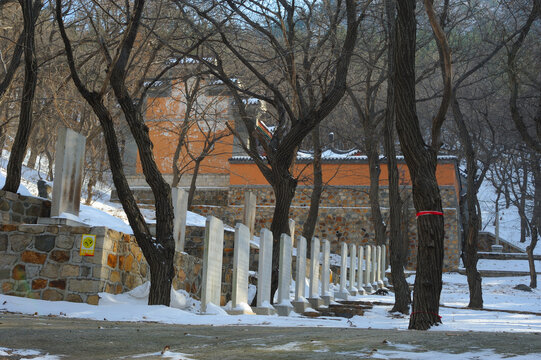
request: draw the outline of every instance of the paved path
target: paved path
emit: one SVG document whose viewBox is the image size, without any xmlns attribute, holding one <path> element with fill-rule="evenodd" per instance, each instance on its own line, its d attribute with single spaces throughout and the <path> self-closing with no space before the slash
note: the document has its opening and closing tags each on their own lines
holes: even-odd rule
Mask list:
<svg viewBox="0 0 541 360">
<path fill-rule="evenodd" d="M 514 355 L 537 354 L 541 359 L 541 333 L 520 334 L 514 333 L 499 333 L 375 330 L 368 329 L 316 328 L 283 328 L 234 326 L 226 327 L 169 325 L 154 323 L 136 323 L 96 321 L 55 317 L 42 317 L 16 314 L 0 313 L 0 346 L 12 349 L 33 349 L 53 355 L 62 355 L 61 359 L 128 359 L 136 357 L 140 359 L 164 359 L 158 354 L 168 345 L 171 351 L 185 354 L 187 359 L 346 359 L 373 358 L 384 351 L 397 350 L 397 344 L 407 344 L 417 346 L 417 351 L 436 351 L 459 354 L 466 352 L 478 352 L 482 349 L 493 349 L 496 353 Z M 13 356 L 6 359 L 17 359 L 21 357 Z"/>
</svg>

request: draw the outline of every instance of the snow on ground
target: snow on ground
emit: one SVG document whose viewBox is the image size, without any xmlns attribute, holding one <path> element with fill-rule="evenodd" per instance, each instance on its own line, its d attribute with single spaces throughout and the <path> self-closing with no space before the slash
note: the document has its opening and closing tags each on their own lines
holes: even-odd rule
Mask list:
<svg viewBox="0 0 541 360">
<path fill-rule="evenodd" d="M 91 206 L 83 205 L 85 198 L 81 198 L 81 204 L 79 217 L 68 216 L 70 219 L 85 223 L 90 226 L 105 226 L 111 229 L 128 234 L 133 234 L 128 222 L 127 217 L 122 208 L 121 204 L 109 201 L 110 188 L 103 184 L 97 184 L 95 198 Z M 27 196 L 38 196 L 37 181 L 45 179 L 47 175 L 36 170 L 23 166 L 22 171 L 21 185 L 18 191 L 19 194 Z M 187 226 L 205 227 L 205 217 L 189 211 L 187 215 Z M 9 153 L 4 151 L 0 159 L 0 188 L 2 188 L 5 182 L 6 168 L 8 163 Z M 149 224 L 155 223 L 155 211 L 142 208 L 141 211 Z M 226 225 L 226 230 L 229 231 L 235 230 Z M 53 182 L 47 182 L 49 186 L 53 186 Z M 41 167 L 46 170 L 46 164 Z M 68 217 L 67 215 L 61 217 Z"/>
<path fill-rule="evenodd" d="M 516 271 L 529 272 L 529 266 L 527 260 L 503 260 L 483 259 L 478 260 L 477 270 L 487 270 L 510 271 Z M 536 272 L 541 272 L 541 260 L 534 260 Z"/>
<path fill-rule="evenodd" d="M 172 295 L 172 307 L 147 305 L 148 283 L 125 294 L 115 295 L 100 292 L 101 299 L 98 306 L 60 301 L 56 302 L 0 295 L 0 311 L 5 311 L 29 314 L 65 316 L 71 318 L 82 318 L 98 320 L 139 322 L 152 321 L 171 324 L 228 326 L 237 325 L 269 326 L 278 327 L 346 327 L 407 330 L 409 320 L 407 316 L 392 316 L 388 313 L 395 299 L 392 295 L 384 296 L 372 295 L 351 297 L 350 300 L 374 301 L 388 303 L 388 306 L 375 306 L 363 316 L 356 316 L 350 319 L 340 318 L 306 318 L 293 313 L 290 317 L 242 315 L 227 315 L 222 311 L 215 311 L 218 315 L 200 315 L 200 303 L 183 291 L 174 291 Z M 541 292 L 535 288 L 531 293 L 513 289 L 516 284 L 528 284 L 528 277 L 516 277 L 512 278 L 483 278 L 483 292 L 485 307 L 489 309 L 531 311 L 540 315 L 519 314 L 500 311 L 481 311 L 440 307 L 443 325 L 432 328 L 431 331 L 480 331 L 503 332 L 541 332 Z M 468 306 L 468 289 L 465 276 L 454 273 L 444 274 L 444 283 L 441 299 L 443 305 L 459 307 Z M 414 281 L 412 276 L 409 281 Z"/>
<path fill-rule="evenodd" d="M 520 217 L 517 208 L 512 206 L 507 209 L 503 206 L 504 200 L 500 199 L 499 213 L 500 215 L 500 237 L 505 240 L 524 250 L 526 249 L 530 242 L 530 238 L 527 238 L 525 243 L 520 243 Z M 492 185 L 485 181 L 480 187 L 478 196 L 481 209 L 483 224 L 483 231 L 495 233 L 495 206 L 497 195 Z M 541 255 L 541 246 L 537 246 L 534 250 L 534 253 Z"/>
</svg>

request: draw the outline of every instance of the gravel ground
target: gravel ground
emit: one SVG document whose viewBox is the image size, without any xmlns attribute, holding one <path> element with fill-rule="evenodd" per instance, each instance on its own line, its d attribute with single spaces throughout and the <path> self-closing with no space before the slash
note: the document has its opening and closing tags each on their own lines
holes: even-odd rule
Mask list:
<svg viewBox="0 0 541 360">
<path fill-rule="evenodd" d="M 10 349 L 1 359 L 39 359 L 39 355 L 27 356 L 14 354 L 13 349 L 28 349 L 39 350 L 43 359 L 46 354 L 58 356 L 50 359 L 156 359 L 160 358 L 181 359 L 335 359 L 405 358 L 397 355 L 388 357 L 394 351 L 409 351 L 408 359 L 421 358 L 422 353 L 433 352 L 437 354 L 457 354 L 457 359 L 475 359 L 486 358 L 486 349 L 497 359 L 518 356 L 522 359 L 541 359 L 541 333 L 518 334 L 514 333 L 467 332 L 432 332 L 362 329 L 297 328 L 286 328 L 231 326 L 227 327 L 166 325 L 155 323 L 108 322 L 54 317 L 43 317 L 6 313 L 0 313 L 0 347 Z M 170 357 L 160 355 L 164 349 L 169 350 L 164 354 Z"/>
</svg>

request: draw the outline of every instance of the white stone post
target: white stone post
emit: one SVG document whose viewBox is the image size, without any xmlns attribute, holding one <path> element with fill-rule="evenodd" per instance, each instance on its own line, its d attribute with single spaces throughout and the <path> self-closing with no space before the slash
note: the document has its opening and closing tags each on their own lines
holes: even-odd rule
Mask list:
<svg viewBox="0 0 541 360">
<path fill-rule="evenodd" d="M 250 238 L 252 238 L 254 234 L 255 228 L 255 222 L 257 202 L 257 197 L 255 193 L 251 192 L 244 192 L 244 197 L 245 195 L 244 202 L 243 223 L 249 228 L 250 234 Z"/>
<path fill-rule="evenodd" d="M 372 264 L 371 249 L 372 249 L 370 245 L 366 245 L 365 248 L 365 266 L 364 287 L 367 293 L 372 293 L 373 289 L 371 285 L 371 262 Z"/>
<path fill-rule="evenodd" d="M 248 227 L 241 223 L 237 223 L 235 228 L 234 247 L 233 269 L 232 286 L 232 307 L 229 313 L 232 314 L 254 314 L 248 303 L 248 287 L 249 267 L 250 245 L 250 235 Z"/>
<path fill-rule="evenodd" d="M 346 286 L 347 282 L 347 266 L 348 248 L 347 243 L 343 242 L 341 244 L 341 259 L 340 282 L 340 289 L 338 294 L 336 294 L 336 298 L 340 299 L 347 300 L 349 293 Z"/>
<path fill-rule="evenodd" d="M 386 245 L 383 245 L 381 246 L 382 250 L 382 278 L 384 285 L 384 287 L 389 287 L 390 283 L 389 285 L 388 278 L 386 277 L 387 261 L 387 254 L 386 249 L 387 251 Z"/>
<path fill-rule="evenodd" d="M 279 273 L 278 294 L 277 304 L 274 306 L 279 316 L 288 316 L 293 308 L 290 299 L 290 284 L 292 260 L 292 241 L 290 236 L 282 233 L 280 241 Z"/>
<path fill-rule="evenodd" d="M 51 210 L 51 217 L 55 217 L 59 216 L 63 213 L 68 213 L 77 216 L 79 215 L 81 191 L 83 176 L 83 170 L 86 138 L 82 135 L 72 130 L 65 127 L 60 127 L 58 131 L 56 147 L 53 188 Z"/>
<path fill-rule="evenodd" d="M 376 247 L 377 251 L 378 266 L 377 269 L 377 282 L 378 288 L 383 288 L 384 286 L 382 274 L 383 272 L 383 267 L 384 265 L 382 263 L 383 257 L 381 244 Z"/>
<path fill-rule="evenodd" d="M 185 242 L 186 224 L 188 201 L 188 196 L 187 192 L 183 189 L 179 188 L 172 188 L 172 199 L 174 211 L 174 224 L 173 235 L 175 242 L 175 250 L 179 252 L 184 252 Z"/>
<path fill-rule="evenodd" d="M 253 309 L 257 314 L 264 315 L 274 314 L 275 311 L 271 304 L 271 287 L 272 265 L 273 237 L 272 233 L 268 229 L 262 228 L 260 235 L 260 245 L 259 254 L 258 275 L 257 302 L 257 308 Z"/>
<path fill-rule="evenodd" d="M 290 232 L 290 236 L 292 240 L 292 243 L 295 247 L 295 226 L 296 224 L 294 220 L 293 219 L 289 219 L 288 222 L 288 224 Z"/>
<path fill-rule="evenodd" d="M 203 265 L 201 299 L 201 312 L 206 313 L 209 302 L 220 307 L 221 294 L 223 250 L 224 234 L 223 222 L 212 216 L 208 216 L 206 220 L 205 236 L 204 241 Z"/>
<path fill-rule="evenodd" d="M 295 312 L 300 313 L 304 313 L 309 306 L 309 304 L 305 297 L 306 265 L 306 240 L 303 236 L 299 236 L 297 241 L 296 252 L 296 272 L 295 295 L 295 299 L 293 303 L 294 308 Z"/>
<path fill-rule="evenodd" d="M 323 240 L 322 251 L 323 255 L 322 266 L 322 283 L 321 296 L 323 300 L 324 305 L 328 306 L 333 299 L 334 301 L 334 297 L 330 289 L 330 241 L 326 239 Z"/>
<path fill-rule="evenodd" d="M 362 246 L 358 246 L 358 256 L 357 277 L 357 288 L 359 295 L 366 295 L 366 292 L 363 285 L 363 277 L 364 273 L 363 268 L 364 247 Z"/>
<path fill-rule="evenodd" d="M 377 278 L 378 264 L 378 260 L 376 246 L 374 245 L 369 245 L 371 246 L 372 258 L 372 262 L 371 281 L 371 285 L 374 290 L 377 290 L 378 286 L 377 285 Z"/>
<path fill-rule="evenodd" d="M 350 243 L 349 246 L 350 265 L 349 266 L 349 285 L 348 290 L 351 296 L 356 296 L 357 294 L 357 288 L 355 287 L 356 273 L 357 260 L 356 255 L 356 246 L 354 243 Z"/>
<path fill-rule="evenodd" d="M 313 237 L 311 244 L 311 254 L 309 291 L 310 291 L 309 297 L 309 301 L 313 308 L 316 309 L 320 307 L 323 303 L 322 299 L 319 294 L 319 269 L 320 247 L 320 241 L 317 237 Z"/>
</svg>

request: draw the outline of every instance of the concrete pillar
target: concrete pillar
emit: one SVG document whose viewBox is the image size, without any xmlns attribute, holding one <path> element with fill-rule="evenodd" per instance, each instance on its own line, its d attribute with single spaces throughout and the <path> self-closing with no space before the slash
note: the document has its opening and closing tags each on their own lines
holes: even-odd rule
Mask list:
<svg viewBox="0 0 541 360">
<path fill-rule="evenodd" d="M 354 243 L 350 243 L 349 246 L 350 265 L 349 270 L 349 285 L 348 290 L 351 296 L 356 296 L 357 294 L 357 288 L 355 287 L 356 273 L 357 260 L 356 255 L 356 246 Z"/>
<path fill-rule="evenodd" d="M 292 241 L 290 236 L 282 233 L 280 241 L 279 273 L 278 294 L 277 304 L 274 306 L 279 316 L 288 316 L 293 308 L 290 299 L 290 283 L 291 277 L 292 255 Z"/>
<path fill-rule="evenodd" d="M 305 289 L 306 267 L 306 240 L 303 236 L 299 236 L 297 241 L 296 254 L 296 274 L 295 295 L 295 299 L 293 303 L 294 308 L 295 312 L 300 313 L 304 313 L 309 306 L 309 304 L 305 297 Z"/>
<path fill-rule="evenodd" d="M 250 235 L 248 227 L 241 223 L 237 223 L 235 229 L 233 266 L 232 289 L 232 309 L 228 312 L 231 314 L 254 314 L 248 303 L 248 288 L 250 245 Z"/>
<path fill-rule="evenodd" d="M 274 314 L 275 311 L 271 304 L 271 287 L 272 265 L 273 237 L 272 233 L 268 229 L 262 228 L 260 235 L 260 245 L 259 254 L 258 275 L 257 302 L 257 307 L 253 310 L 258 314 L 265 315 Z"/>
<path fill-rule="evenodd" d="M 347 265 L 348 247 L 347 243 L 343 242 L 341 244 L 341 259 L 340 282 L 340 289 L 338 294 L 336 294 L 336 298 L 339 299 L 347 300 L 349 293 L 346 286 L 347 282 Z"/>
<path fill-rule="evenodd" d="M 185 242 L 186 224 L 187 215 L 188 207 L 188 196 L 187 192 L 183 189 L 179 188 L 172 188 L 172 199 L 174 210 L 174 224 L 173 235 L 175 242 L 175 250 L 180 252 L 184 251 Z"/>
<path fill-rule="evenodd" d="M 321 296 L 323 300 L 324 305 L 328 306 L 333 299 L 334 301 L 334 297 L 330 289 L 330 240 L 323 240 L 322 251 L 323 256 L 322 263 L 322 281 Z"/>
<path fill-rule="evenodd" d="M 383 285 L 384 283 L 384 287 L 388 287 L 389 285 L 388 278 L 386 277 L 387 261 L 387 250 L 386 245 L 381 245 L 382 251 L 382 261 L 381 259 L 382 267 L 382 272 L 381 270 Z"/>
<path fill-rule="evenodd" d="M 377 257 L 378 261 L 377 274 L 377 280 L 378 288 L 383 288 L 384 286 L 383 280 L 384 264 L 382 264 L 383 258 L 383 254 L 381 245 L 377 245 Z"/>
<path fill-rule="evenodd" d="M 204 242 L 203 265 L 201 299 L 201 312 L 206 314 L 209 302 L 220 307 L 221 293 L 221 284 L 223 253 L 224 230 L 222 221 L 212 216 L 208 216 L 206 220 L 206 224 Z"/>
<path fill-rule="evenodd" d="M 364 273 L 363 269 L 364 247 L 362 246 L 358 246 L 358 255 L 357 276 L 357 288 L 359 295 L 366 295 L 366 291 L 364 290 L 363 277 Z"/>
<path fill-rule="evenodd" d="M 323 305 L 323 301 L 319 294 L 319 269 L 320 247 L 320 241 L 317 237 L 313 237 L 311 245 L 311 258 L 309 290 L 310 290 L 309 299 L 308 299 L 313 308 L 316 309 Z"/>
<path fill-rule="evenodd" d="M 254 234 L 255 228 L 255 221 L 257 201 L 257 197 L 255 193 L 251 192 L 245 192 L 244 195 L 245 197 L 244 202 L 243 223 L 249 228 L 250 234 L 250 238 L 252 238 Z"/>
<path fill-rule="evenodd" d="M 364 283 L 364 287 L 367 293 L 372 293 L 373 289 L 371 285 L 371 267 L 372 259 L 371 252 L 372 254 L 372 249 L 370 245 L 366 245 L 365 248 L 365 268 Z"/>
<path fill-rule="evenodd" d="M 372 257 L 372 263 L 371 280 L 370 278 L 371 285 L 374 290 L 377 290 L 377 280 L 378 262 L 376 246 L 374 245 L 370 245 L 371 249 Z"/>
<path fill-rule="evenodd" d="M 58 131 L 57 138 L 55 158 L 54 177 L 52 198 L 51 211 L 51 217 L 57 217 L 64 213 L 67 213 L 75 216 L 79 215 L 81 191 L 83 176 L 83 170 L 86 138 L 82 135 L 72 130 L 65 127 L 61 127 Z"/>
<path fill-rule="evenodd" d="M 288 224 L 290 232 L 290 236 L 292 240 L 293 245 L 295 246 L 295 226 L 296 224 L 294 220 L 293 219 L 289 219 Z"/>
</svg>

